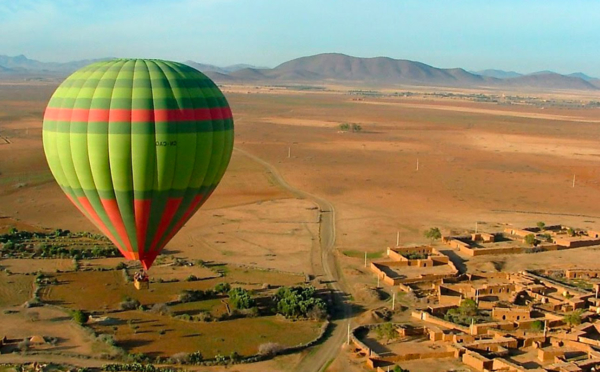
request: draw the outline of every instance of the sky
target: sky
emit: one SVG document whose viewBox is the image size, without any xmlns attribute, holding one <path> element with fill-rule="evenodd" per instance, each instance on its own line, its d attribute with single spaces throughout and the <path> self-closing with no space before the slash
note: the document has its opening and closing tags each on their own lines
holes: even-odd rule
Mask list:
<svg viewBox="0 0 600 372">
<path fill-rule="evenodd" d="M 13 56 L 23 54 L 30 58 L 48 62 L 58 62 L 109 57 L 159 58 L 179 61 L 189 60 L 223 66 L 241 63 L 271 67 L 295 58 L 322 53 L 337 52 L 359 57 L 383 56 L 418 61 L 440 68 L 460 67 L 473 71 L 492 68 L 526 73 L 548 69 L 561 73 L 583 72 L 600 78 L 600 0 L 445 0 L 441 1 L 431 0 L 0 0 L 0 54 Z"/>
</svg>

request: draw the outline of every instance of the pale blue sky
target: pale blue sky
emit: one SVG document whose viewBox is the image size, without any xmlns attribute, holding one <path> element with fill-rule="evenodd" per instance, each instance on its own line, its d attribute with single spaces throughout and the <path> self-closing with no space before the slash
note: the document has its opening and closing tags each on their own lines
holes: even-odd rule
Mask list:
<svg viewBox="0 0 600 372">
<path fill-rule="evenodd" d="M 420 61 L 438 67 L 462 67 L 469 70 L 492 68 L 530 72 L 548 69 L 563 73 L 581 71 L 600 78 L 600 0 L 506 0 L 502 1 L 416 0 L 142 0 L 0 0 L 0 54 L 14 55 L 21 54 L 44 61 L 63 61 L 111 56 L 161 58 L 179 61 L 189 60 L 220 65 L 247 63 L 272 67 L 297 57 L 327 52 L 338 52 L 361 57 L 386 56 Z"/>
</svg>

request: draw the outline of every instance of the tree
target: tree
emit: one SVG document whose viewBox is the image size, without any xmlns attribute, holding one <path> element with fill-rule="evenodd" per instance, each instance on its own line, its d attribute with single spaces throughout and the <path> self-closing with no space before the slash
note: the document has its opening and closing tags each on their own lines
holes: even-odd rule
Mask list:
<svg viewBox="0 0 600 372">
<path fill-rule="evenodd" d="M 180 293 L 179 297 L 179 301 L 183 303 L 203 300 L 212 296 L 213 292 L 212 290 L 202 291 L 204 290 L 184 290 Z"/>
<path fill-rule="evenodd" d="M 441 238 L 442 236 L 441 232 L 440 232 L 439 228 L 435 227 L 432 227 L 424 232 L 424 236 L 429 239 L 433 241 L 433 240 L 437 240 Z"/>
<path fill-rule="evenodd" d="M 100 257 L 103 253 L 103 252 L 102 248 L 98 246 L 94 246 L 91 251 L 92 256 L 96 258 Z"/>
<path fill-rule="evenodd" d="M 544 322 L 543 322 L 540 320 L 535 320 L 531 325 L 531 329 L 536 332 L 540 332 L 540 331 L 544 330 L 545 326 Z"/>
<path fill-rule="evenodd" d="M 397 365 L 396 365 L 393 370 L 393 372 L 410 372 L 409 370 L 405 369 L 404 369 L 401 367 Z"/>
<path fill-rule="evenodd" d="M 391 322 L 386 322 L 388 323 L 384 323 L 377 326 L 376 331 L 378 338 L 381 339 L 385 338 L 385 339 L 389 340 L 397 338 L 399 335 L 396 331 L 396 329 Z"/>
<path fill-rule="evenodd" d="M 353 123 L 352 126 L 352 132 L 358 132 L 362 131 L 362 126 L 358 124 Z"/>
<path fill-rule="evenodd" d="M 230 303 L 237 309 L 248 309 L 254 306 L 255 302 L 248 291 L 239 287 L 231 289 L 228 293 Z"/>
<path fill-rule="evenodd" d="M 541 221 L 540 221 L 538 222 L 537 222 L 536 226 L 537 224 L 537 227 L 541 230 L 539 231 L 543 231 L 545 227 L 545 223 Z"/>
<path fill-rule="evenodd" d="M 525 243 L 530 245 L 533 246 L 535 245 L 537 241 L 534 234 L 527 234 L 524 239 Z"/>
<path fill-rule="evenodd" d="M 579 325 L 582 323 L 582 312 L 581 310 L 577 310 L 565 315 L 563 319 L 566 324 L 571 327 Z"/>
<path fill-rule="evenodd" d="M 122 310 L 134 310 L 139 308 L 140 304 L 138 300 L 125 296 L 123 300 L 119 305 Z"/>
<path fill-rule="evenodd" d="M 227 293 L 231 290 L 231 286 L 230 284 L 225 282 L 222 282 L 215 285 L 214 290 L 217 293 L 223 294 Z"/>
<path fill-rule="evenodd" d="M 340 130 L 343 131 L 348 131 L 350 129 L 350 125 L 347 123 L 343 123 L 339 125 Z"/>
<path fill-rule="evenodd" d="M 570 226 L 567 230 L 567 234 L 572 237 L 576 235 L 575 234 L 574 228 L 573 230 Z"/>
<path fill-rule="evenodd" d="M 72 319 L 78 324 L 81 325 L 85 324 L 88 320 L 90 315 L 80 310 L 74 310 L 71 314 Z"/>
<path fill-rule="evenodd" d="M 470 299 L 464 299 L 461 303 L 459 307 L 459 312 L 464 316 L 474 316 L 478 314 L 478 306 L 476 302 L 474 300 Z"/>
<path fill-rule="evenodd" d="M 315 288 L 311 286 L 299 287 L 281 287 L 274 296 L 274 300 L 276 307 L 276 312 L 288 318 L 309 318 L 315 314 L 322 317 L 327 308 L 325 303 L 321 298 L 316 297 Z M 318 307 L 323 311 L 315 311 L 313 307 Z"/>
</svg>

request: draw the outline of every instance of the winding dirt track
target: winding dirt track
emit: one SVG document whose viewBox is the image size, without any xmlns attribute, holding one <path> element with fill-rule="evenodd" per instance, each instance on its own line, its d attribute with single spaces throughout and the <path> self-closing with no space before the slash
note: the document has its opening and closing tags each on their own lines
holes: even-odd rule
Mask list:
<svg viewBox="0 0 600 372">
<path fill-rule="evenodd" d="M 319 235 L 322 265 L 326 278 L 330 283 L 336 306 L 337 313 L 333 315 L 332 326 L 333 330 L 326 340 L 316 348 L 315 352 L 307 354 L 296 367 L 295 372 L 319 372 L 332 360 L 339 354 L 341 345 L 346 341 L 347 330 L 351 315 L 350 305 L 344 301 L 344 292 L 347 292 L 344 284 L 340 280 L 340 276 L 337 270 L 334 254 L 336 236 L 335 225 L 335 208 L 331 203 L 320 197 L 298 189 L 288 184 L 275 167 L 260 158 L 236 147 L 234 150 L 246 156 L 264 166 L 280 186 L 286 189 L 296 196 L 312 200 L 320 207 L 320 222 Z"/>
</svg>

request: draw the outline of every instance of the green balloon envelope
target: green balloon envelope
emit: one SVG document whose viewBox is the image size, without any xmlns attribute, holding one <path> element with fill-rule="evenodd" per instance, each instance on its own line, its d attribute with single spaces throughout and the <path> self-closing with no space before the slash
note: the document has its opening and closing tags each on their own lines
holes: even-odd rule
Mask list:
<svg viewBox="0 0 600 372">
<path fill-rule="evenodd" d="M 232 114 L 225 97 L 216 85 L 202 73 L 188 66 L 170 61 L 135 59 L 118 59 L 91 64 L 73 73 L 55 91 L 45 111 L 43 126 L 43 146 L 49 166 L 57 182 L 73 204 L 97 226 L 120 250 L 127 259 L 138 260 L 148 269 L 162 249 L 209 197 L 221 179 L 230 160 L 233 147 L 234 130 Z"/>
</svg>

